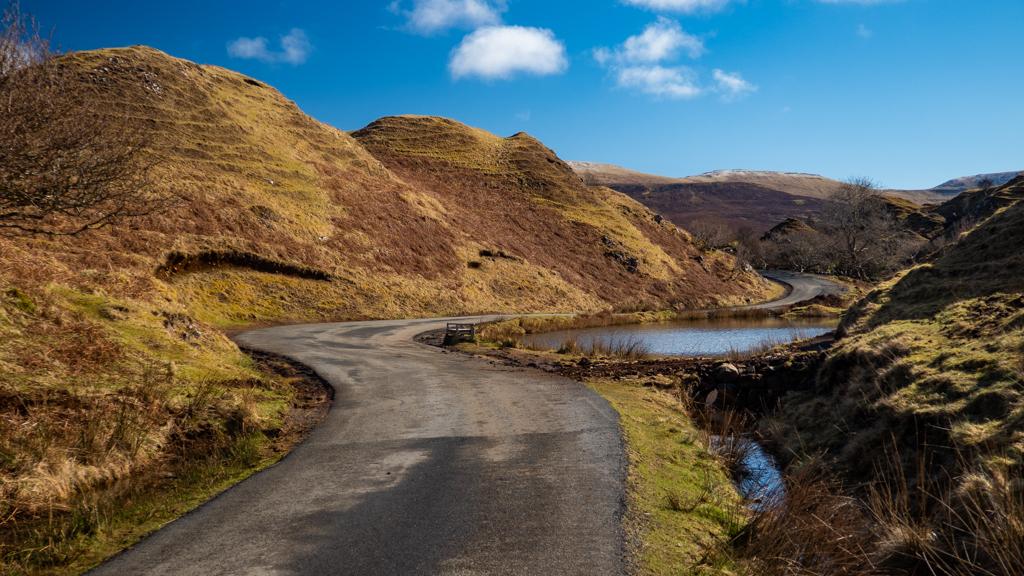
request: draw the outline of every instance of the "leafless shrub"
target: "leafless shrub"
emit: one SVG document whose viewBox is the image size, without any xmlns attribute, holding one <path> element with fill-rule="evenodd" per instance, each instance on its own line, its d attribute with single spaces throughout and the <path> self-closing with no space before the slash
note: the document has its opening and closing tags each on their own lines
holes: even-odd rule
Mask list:
<svg viewBox="0 0 1024 576">
<path fill-rule="evenodd" d="M 892 206 L 884 197 L 872 181 L 866 178 L 853 178 L 830 195 L 821 214 L 812 221 L 793 221 L 791 227 L 775 230 L 759 239 L 747 237 L 741 241 L 748 249 L 760 255 L 762 266 L 840 275 L 867 280 L 885 277 L 928 251 L 928 242 L 908 229 L 897 217 Z"/>
<path fill-rule="evenodd" d="M 157 161 L 155 155 L 147 153 L 148 138 L 125 114 L 105 107 L 103 100 L 91 84 L 83 79 L 52 49 L 48 40 L 40 35 L 35 20 L 21 12 L 16 0 L 5 9 L 0 27 L 0 232 L 57 235 L 74 235 L 128 218 L 148 214 L 168 204 L 169 198 L 155 195 L 149 176 Z"/>
<path fill-rule="evenodd" d="M 698 221 L 690 225 L 688 229 L 693 240 L 695 246 L 702 251 L 707 251 L 727 246 L 730 242 L 732 236 L 728 228 L 719 222 L 711 221 Z"/>
</svg>

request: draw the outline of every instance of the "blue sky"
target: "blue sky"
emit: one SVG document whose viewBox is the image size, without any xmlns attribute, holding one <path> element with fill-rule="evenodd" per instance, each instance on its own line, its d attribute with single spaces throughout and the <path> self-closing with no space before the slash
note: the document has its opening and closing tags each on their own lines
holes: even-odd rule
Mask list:
<svg viewBox="0 0 1024 576">
<path fill-rule="evenodd" d="M 614 163 L 654 173 L 683 176 L 717 169 L 738 168 L 815 172 L 839 179 L 864 174 L 889 187 L 920 188 L 968 174 L 1024 169 L 1024 48 L 1019 35 L 1024 26 L 1024 2 L 1018 0 L 496 0 L 232 1 L 22 0 L 23 9 L 33 13 L 66 51 L 143 43 L 196 62 L 227 66 L 272 84 L 316 118 L 343 129 L 356 129 L 383 115 L 409 113 L 447 116 L 507 136 L 523 129 L 541 139 L 564 158 Z"/>
</svg>

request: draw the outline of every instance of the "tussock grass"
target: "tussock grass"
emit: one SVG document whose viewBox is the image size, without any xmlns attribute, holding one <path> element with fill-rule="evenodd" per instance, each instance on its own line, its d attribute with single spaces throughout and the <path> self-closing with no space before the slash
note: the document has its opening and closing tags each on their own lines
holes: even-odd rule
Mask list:
<svg viewBox="0 0 1024 576">
<path fill-rule="evenodd" d="M 211 489 L 249 473 L 274 457 L 270 437 L 278 433 L 294 392 L 284 380 L 266 375 L 221 334 L 182 312 L 171 312 L 133 300 L 22 281 L 21 286 L 0 291 L 0 527 L 0 573 L 77 572 L 156 526 L 212 494 Z M 140 506 L 152 510 L 149 517 L 133 516 Z M 167 493 L 164 478 L 175 477 Z"/>
<path fill-rule="evenodd" d="M 810 459 L 790 468 L 785 475 L 785 497 L 769 505 L 751 509 L 741 530 L 709 555 L 709 563 L 732 563 L 737 574 L 776 576 L 805 575 L 888 576 L 910 574 L 931 574 L 949 576 L 1010 576 L 1024 571 L 1024 499 L 1018 486 L 1002 473 L 978 466 L 959 479 L 918 477 L 916 484 L 908 481 L 907 471 L 901 469 L 902 456 L 895 454 L 880 463 L 876 481 L 858 490 L 850 490 L 833 474 L 827 471 L 825 461 Z"/>
<path fill-rule="evenodd" d="M 650 357 L 650 352 L 644 343 L 639 339 L 633 336 L 619 337 L 612 337 L 606 338 L 595 338 L 581 344 L 576 338 L 569 338 L 562 342 L 557 350 L 558 354 L 577 355 L 591 357 L 611 358 L 628 361 L 642 360 Z"/>
</svg>

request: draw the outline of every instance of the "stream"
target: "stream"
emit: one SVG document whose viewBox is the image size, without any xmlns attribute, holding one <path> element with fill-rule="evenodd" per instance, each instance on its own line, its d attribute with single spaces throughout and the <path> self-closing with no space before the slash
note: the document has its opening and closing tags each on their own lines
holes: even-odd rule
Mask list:
<svg viewBox="0 0 1024 576">
<path fill-rule="evenodd" d="M 712 319 L 577 329 L 527 335 L 523 341 L 526 346 L 537 349 L 556 349 L 569 340 L 583 349 L 592 348 L 595 344 L 613 347 L 617 344 L 636 343 L 647 353 L 664 356 L 721 356 L 752 353 L 765 348 L 823 335 L 835 329 L 837 322 L 830 320 L 788 320 L 777 318 L 754 319 Z M 713 437 L 711 449 L 732 450 L 738 444 L 742 458 L 741 474 L 736 483 L 738 491 L 747 501 L 750 508 L 757 511 L 781 504 L 785 497 L 785 488 L 782 474 L 775 459 L 755 440 L 745 437 Z"/>
</svg>

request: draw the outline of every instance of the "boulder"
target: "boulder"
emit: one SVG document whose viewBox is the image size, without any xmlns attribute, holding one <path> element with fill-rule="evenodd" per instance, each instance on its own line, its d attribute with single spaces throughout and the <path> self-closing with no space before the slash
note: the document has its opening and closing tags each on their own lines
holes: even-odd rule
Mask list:
<svg viewBox="0 0 1024 576">
<path fill-rule="evenodd" d="M 716 366 L 714 373 L 716 378 L 720 380 L 731 381 L 737 379 L 742 373 L 740 369 L 735 365 L 731 363 L 724 363 Z"/>
</svg>

